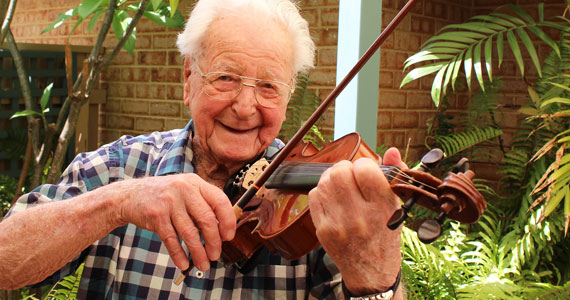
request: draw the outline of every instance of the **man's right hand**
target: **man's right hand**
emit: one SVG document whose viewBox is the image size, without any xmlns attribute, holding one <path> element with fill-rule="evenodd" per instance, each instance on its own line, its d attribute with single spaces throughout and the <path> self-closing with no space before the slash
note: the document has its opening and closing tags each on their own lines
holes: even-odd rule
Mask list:
<svg viewBox="0 0 570 300">
<path fill-rule="evenodd" d="M 208 270 L 210 266 L 210 261 L 216 260 L 220 257 L 222 240 L 227 241 L 232 240 L 235 234 L 236 226 L 236 219 L 230 202 L 226 195 L 217 187 L 205 181 L 195 174 L 177 174 L 166 176 L 150 177 L 121 181 L 106 187 L 111 188 L 119 188 L 126 196 L 119 205 L 120 211 L 119 220 L 120 224 L 132 223 L 139 227 L 157 233 L 167 247 L 171 257 L 178 268 L 185 271 L 189 266 L 189 260 L 179 241 L 179 236 L 187 246 L 195 266 L 202 271 Z M 204 246 L 201 241 L 200 232 L 205 242 Z"/>
</svg>

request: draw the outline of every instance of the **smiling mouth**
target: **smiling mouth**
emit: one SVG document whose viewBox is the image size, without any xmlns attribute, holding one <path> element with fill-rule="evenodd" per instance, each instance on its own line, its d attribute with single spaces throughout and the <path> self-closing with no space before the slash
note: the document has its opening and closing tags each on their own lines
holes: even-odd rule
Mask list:
<svg viewBox="0 0 570 300">
<path fill-rule="evenodd" d="M 256 128 L 245 129 L 238 129 L 227 126 L 224 124 L 220 123 L 225 129 L 233 133 L 241 134 L 250 132 Z"/>
</svg>

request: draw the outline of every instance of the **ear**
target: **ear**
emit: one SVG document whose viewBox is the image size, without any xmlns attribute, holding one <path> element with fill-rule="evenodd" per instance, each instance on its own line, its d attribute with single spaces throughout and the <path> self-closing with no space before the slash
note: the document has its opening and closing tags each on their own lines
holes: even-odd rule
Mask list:
<svg viewBox="0 0 570 300">
<path fill-rule="evenodd" d="M 189 56 L 186 56 L 184 60 L 184 80 L 183 93 L 184 105 L 189 107 L 190 103 L 190 83 L 191 69 L 191 65 L 192 61 Z"/>
</svg>

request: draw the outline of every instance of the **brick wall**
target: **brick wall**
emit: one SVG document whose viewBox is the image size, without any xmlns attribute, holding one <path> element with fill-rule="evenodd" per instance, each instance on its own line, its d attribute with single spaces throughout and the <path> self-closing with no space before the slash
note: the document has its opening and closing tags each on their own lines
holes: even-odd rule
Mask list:
<svg viewBox="0 0 570 300">
<path fill-rule="evenodd" d="M 189 118 L 188 110 L 182 103 L 182 60 L 175 47 L 176 30 L 159 26 L 143 18 L 137 30 L 137 41 L 133 57 L 123 51 L 103 74 L 101 85 L 108 90 L 107 104 L 101 106 L 100 126 L 101 142 L 111 141 L 123 134 L 136 134 L 182 127 Z M 420 45 L 446 24 L 460 22 L 475 14 L 483 13 L 501 4 L 516 3 L 536 15 L 536 0 L 420 0 L 381 49 L 381 61 L 378 121 L 378 143 L 403 149 L 410 140 L 410 159 L 414 160 L 421 156 L 427 127 L 427 121 L 435 112 L 430 96 L 431 78 L 413 82 L 399 90 L 399 85 L 403 77 L 402 68 L 405 59 L 420 49 Z M 335 79 L 336 51 L 338 19 L 338 0 L 301 0 L 300 4 L 303 15 L 310 24 L 312 34 L 317 44 L 317 67 L 311 74 L 312 88 L 323 100 L 334 87 Z M 56 18 L 58 14 L 78 4 L 80 0 L 27 0 L 18 2 L 17 11 L 12 28 L 19 42 L 54 43 L 65 43 L 66 35 L 73 24 L 66 23 L 56 30 L 41 35 L 40 31 Z M 503 101 L 509 108 L 525 102 L 526 87 L 518 75 L 511 52 L 507 51 L 501 74 L 507 86 Z M 383 28 L 404 4 L 404 0 L 383 0 Z M 71 43 L 77 45 L 92 45 L 94 35 L 88 32 L 86 21 L 72 36 Z M 500 120 L 507 126 L 506 140 L 508 141 L 517 120 L 516 110 L 507 110 Z M 546 0 L 547 15 L 558 15 L 564 6 L 562 0 Z M 451 112 L 461 110 L 467 94 L 462 92 L 452 100 Z M 334 118 L 332 110 L 324 116 L 325 133 L 332 131 Z M 186 12 L 194 0 L 181 0 L 180 5 L 181 11 Z M 109 47 L 115 43 L 114 37 L 104 44 Z M 547 48 L 540 48 L 542 56 Z"/>
</svg>

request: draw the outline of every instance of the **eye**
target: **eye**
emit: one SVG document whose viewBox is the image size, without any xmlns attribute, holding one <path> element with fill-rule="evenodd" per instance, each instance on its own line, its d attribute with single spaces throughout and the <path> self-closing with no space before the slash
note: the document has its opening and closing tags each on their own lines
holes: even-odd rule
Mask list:
<svg viewBox="0 0 570 300">
<path fill-rule="evenodd" d="M 277 85 L 271 82 L 263 81 L 262 81 L 257 84 L 258 87 L 264 90 L 271 90 L 276 91 L 278 89 Z"/>
<path fill-rule="evenodd" d="M 235 78 L 229 75 L 221 75 L 215 80 L 224 81 L 231 81 L 235 80 Z"/>
</svg>

